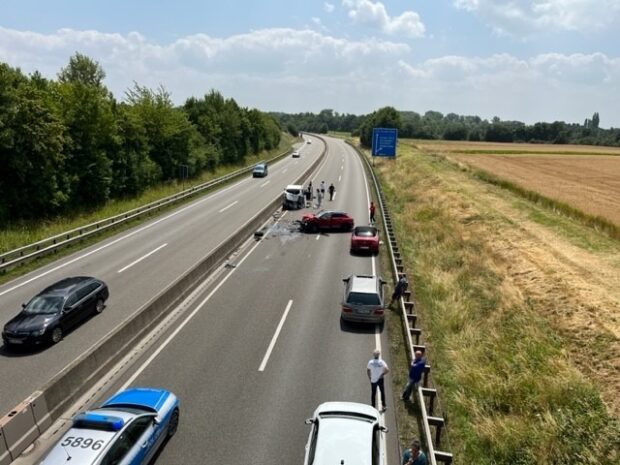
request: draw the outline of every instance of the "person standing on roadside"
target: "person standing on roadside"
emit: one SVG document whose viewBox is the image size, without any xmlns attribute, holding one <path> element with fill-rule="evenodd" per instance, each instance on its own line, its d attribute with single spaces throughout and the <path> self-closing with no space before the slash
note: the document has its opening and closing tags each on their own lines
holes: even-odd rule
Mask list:
<svg viewBox="0 0 620 465">
<path fill-rule="evenodd" d="M 381 412 L 385 412 L 387 409 L 385 396 L 384 377 L 390 370 L 387 364 L 380 356 L 380 349 L 375 349 L 373 353 L 373 358 L 367 363 L 367 375 L 371 383 L 371 405 L 376 408 L 376 399 L 377 389 L 380 389 L 382 407 Z"/>
<path fill-rule="evenodd" d="M 407 289 L 409 284 L 404 274 L 402 275 L 401 275 L 395 287 L 392 295 L 392 299 L 390 305 L 392 305 L 402 297 L 404 293 Z"/>
<path fill-rule="evenodd" d="M 427 465 L 426 455 L 421 450 L 421 444 L 419 440 L 413 439 L 410 448 L 405 450 L 402 457 L 401 465 Z"/>
<path fill-rule="evenodd" d="M 331 183 L 328 189 L 329 194 L 330 198 L 329 200 L 332 201 L 333 199 L 334 194 L 335 190 L 335 186 Z"/>
<path fill-rule="evenodd" d="M 418 388 L 417 387 L 421 380 L 426 364 L 422 351 L 416 350 L 414 355 L 415 357 L 410 366 L 408 376 L 408 382 L 404 388 L 401 396 L 401 400 L 410 401 L 413 390 Z"/>
<path fill-rule="evenodd" d="M 373 224 L 374 224 L 375 220 L 375 213 L 376 209 L 375 205 L 373 201 L 372 200 L 369 208 L 370 218 L 370 223 Z"/>
</svg>

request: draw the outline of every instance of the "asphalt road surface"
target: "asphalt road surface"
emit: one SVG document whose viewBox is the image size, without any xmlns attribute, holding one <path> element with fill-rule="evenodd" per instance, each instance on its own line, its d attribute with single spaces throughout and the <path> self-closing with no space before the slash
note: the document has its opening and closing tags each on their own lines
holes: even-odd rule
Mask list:
<svg viewBox="0 0 620 465">
<path fill-rule="evenodd" d="M 12 351 L 0 347 L 0 416 L 7 412 L 134 313 L 138 309 L 227 238 L 257 212 L 281 193 L 285 186 L 300 176 L 320 154 L 324 144 L 314 137 L 313 144 L 303 144 L 300 158 L 289 157 L 269 167 L 269 175 L 264 178 L 247 177 L 224 188 L 167 213 L 160 217 L 50 264 L 0 287 L 0 322 L 1 326 L 21 310 L 21 305 L 47 286 L 67 276 L 90 275 L 103 279 L 110 287 L 110 296 L 105 310 L 65 336 L 61 343 L 40 351 Z"/>
<path fill-rule="evenodd" d="M 224 271 L 197 302 L 194 314 L 177 333 L 159 344 L 128 371 L 126 378 L 115 385 L 114 390 L 128 385 L 162 387 L 173 391 L 181 400 L 181 422 L 177 434 L 165 447 L 156 461 L 158 465 L 217 463 L 225 464 L 248 463 L 255 465 L 302 464 L 310 427 L 303 423 L 320 403 L 330 401 L 370 402 L 370 385 L 366 375 L 366 365 L 376 347 L 381 347 L 389 365 L 387 329 L 376 326 L 341 325 L 340 306 L 343 290 L 342 278 L 354 273 L 372 273 L 376 267 L 375 258 L 351 256 L 349 252 L 350 233 L 304 234 L 295 231 L 295 222 L 306 210 L 286 213 L 262 241 L 248 244 L 237 256 L 234 268 Z M 324 202 L 324 208 L 345 210 L 355 218 L 357 224 L 368 224 L 368 195 L 361 162 L 350 148 L 340 141 L 329 139 L 329 159 L 314 178 L 314 186 L 323 180 L 336 186 L 336 199 Z M 398 464 L 397 433 L 393 418 L 394 396 L 388 379 L 387 412 L 383 419 L 392 432 L 386 434 L 387 463 Z"/>
</svg>

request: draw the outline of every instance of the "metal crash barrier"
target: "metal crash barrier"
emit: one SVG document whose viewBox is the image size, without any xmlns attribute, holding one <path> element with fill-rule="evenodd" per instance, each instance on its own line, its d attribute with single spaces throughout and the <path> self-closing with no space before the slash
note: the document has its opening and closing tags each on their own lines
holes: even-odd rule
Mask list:
<svg viewBox="0 0 620 465">
<path fill-rule="evenodd" d="M 428 453 L 427 458 L 431 465 L 435 465 L 439 462 L 451 465 L 453 458 L 451 453 L 438 450 L 441 444 L 442 432 L 447 424 L 443 417 L 434 415 L 435 405 L 438 401 L 437 389 L 429 388 L 430 380 L 431 365 L 427 364 L 424 371 L 422 382 L 416 393 L 421 412 L 423 433 Z M 389 212 L 386 206 L 385 199 L 370 162 L 367 157 L 354 146 L 347 141 L 365 163 L 368 173 L 371 175 L 385 232 L 388 237 L 387 243 L 390 253 L 391 267 L 396 283 L 401 276 L 406 276 L 405 268 L 401 257 Z M 427 349 L 425 345 L 421 345 L 422 329 L 417 326 L 418 316 L 415 312 L 415 303 L 412 298 L 411 290 L 407 290 L 399 300 L 399 306 L 404 329 L 404 335 L 407 345 L 409 362 L 413 361 L 415 352 L 419 350 L 426 355 Z"/>
<path fill-rule="evenodd" d="M 61 233 L 27 245 L 0 254 L 0 271 L 4 271 L 10 268 L 44 255 L 54 252 L 60 248 L 67 246 L 126 222 L 131 221 L 139 217 L 193 196 L 198 193 L 212 189 L 246 174 L 251 173 L 254 165 L 230 173 L 213 180 L 194 186 L 177 193 L 114 216 Z M 266 161 L 272 163 L 292 152 L 288 150 Z"/>
</svg>

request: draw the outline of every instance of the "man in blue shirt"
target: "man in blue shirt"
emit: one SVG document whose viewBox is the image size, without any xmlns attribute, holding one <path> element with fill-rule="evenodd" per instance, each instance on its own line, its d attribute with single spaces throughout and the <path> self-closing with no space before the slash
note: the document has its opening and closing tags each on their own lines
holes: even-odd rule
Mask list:
<svg viewBox="0 0 620 465">
<path fill-rule="evenodd" d="M 423 353 L 419 350 L 414 353 L 415 357 L 411 364 L 409 371 L 408 377 L 408 381 L 405 387 L 401 396 L 401 400 L 410 401 L 413 390 L 418 388 L 417 386 L 421 380 L 425 368 L 426 362 L 423 357 Z"/>
<path fill-rule="evenodd" d="M 419 440 L 414 439 L 411 444 L 411 448 L 404 451 L 402 459 L 402 465 L 427 465 L 426 455 L 421 451 L 421 445 Z"/>
</svg>

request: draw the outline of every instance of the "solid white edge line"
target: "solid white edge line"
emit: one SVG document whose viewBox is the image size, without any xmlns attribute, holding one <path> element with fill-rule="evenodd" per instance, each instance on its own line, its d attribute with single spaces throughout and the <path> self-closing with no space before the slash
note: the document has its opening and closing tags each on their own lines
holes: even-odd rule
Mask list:
<svg viewBox="0 0 620 465">
<path fill-rule="evenodd" d="M 237 200 L 233 202 L 232 203 L 225 207 L 220 210 L 219 209 L 219 213 L 221 213 L 225 211 L 233 206 L 238 203 L 238 200 Z"/>
<path fill-rule="evenodd" d="M 160 246 L 150 252 L 149 252 L 128 265 L 118 270 L 118 273 L 121 273 L 133 266 L 137 264 L 168 245 L 169 244 L 165 243 Z"/>
<path fill-rule="evenodd" d="M 260 366 L 258 370 L 259 372 L 263 372 L 267 364 L 272 351 L 278 338 L 284 323 L 291 308 L 294 300 L 289 300 L 285 310 L 283 314 L 275 332 L 270 343 Z"/>
</svg>

